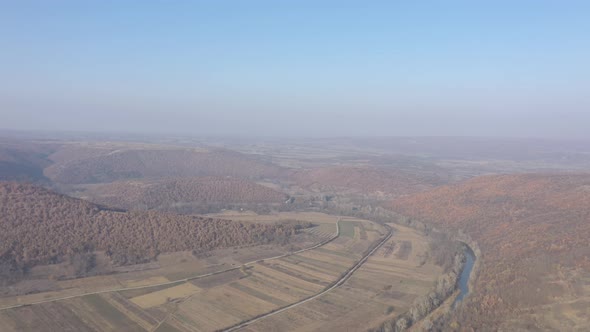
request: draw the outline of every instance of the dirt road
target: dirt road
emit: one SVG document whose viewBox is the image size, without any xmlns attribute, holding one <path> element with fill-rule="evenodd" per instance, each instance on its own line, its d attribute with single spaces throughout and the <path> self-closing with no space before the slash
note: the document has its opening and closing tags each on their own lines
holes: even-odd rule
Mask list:
<svg viewBox="0 0 590 332">
<path fill-rule="evenodd" d="M 381 242 L 380 242 L 351 268 L 350 268 L 346 274 L 336 281 L 333 285 L 319 293 L 295 303 L 289 305 L 243 322 L 229 328 L 222 330 L 224 332 L 234 331 L 247 326 L 253 323 L 268 317 L 293 308 L 313 300 L 329 292 L 338 287 L 348 280 L 353 274 L 357 270 L 365 263 L 367 259 L 385 243 L 390 239 L 393 234 L 393 230 L 387 225 L 389 232 Z"/>
<path fill-rule="evenodd" d="M 141 286 L 121 288 L 97 291 L 61 297 L 28 303 L 23 303 L 0 308 L 1 311 L 27 306 L 53 302 L 76 298 L 90 295 L 101 294 L 131 290 L 135 290 L 167 285 L 178 284 L 219 274 L 239 269 L 242 267 L 240 266 L 230 268 L 210 273 L 193 276 L 183 279 L 167 282 L 160 283 Z M 262 260 L 275 260 L 318 248 L 334 240 L 340 236 L 340 225 L 341 217 L 336 221 L 337 229 L 335 235 L 329 239 L 307 248 L 302 249 L 297 251 L 271 257 L 248 262 L 247 262 L 242 265 L 252 265 Z"/>
</svg>

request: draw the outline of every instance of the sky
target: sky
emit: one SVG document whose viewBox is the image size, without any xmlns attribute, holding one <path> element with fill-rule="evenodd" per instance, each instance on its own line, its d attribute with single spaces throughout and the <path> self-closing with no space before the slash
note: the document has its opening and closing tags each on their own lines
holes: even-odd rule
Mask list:
<svg viewBox="0 0 590 332">
<path fill-rule="evenodd" d="M 308 136 L 482 136 L 590 138 L 590 1 L 281 1 L 43 1 L 0 1 L 0 129 L 53 130 L 201 135 Z"/>
</svg>

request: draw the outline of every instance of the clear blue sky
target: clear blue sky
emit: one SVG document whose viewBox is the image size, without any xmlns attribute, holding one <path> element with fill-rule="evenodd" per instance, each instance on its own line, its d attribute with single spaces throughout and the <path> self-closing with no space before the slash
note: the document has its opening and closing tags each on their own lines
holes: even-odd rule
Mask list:
<svg viewBox="0 0 590 332">
<path fill-rule="evenodd" d="M 500 136 L 588 136 L 590 117 L 590 1 L 200 1 L 41 1 L 2 1 L 0 10 L 0 128 L 28 129 L 156 132 L 192 134 L 319 135 L 475 135 Z"/>
</svg>

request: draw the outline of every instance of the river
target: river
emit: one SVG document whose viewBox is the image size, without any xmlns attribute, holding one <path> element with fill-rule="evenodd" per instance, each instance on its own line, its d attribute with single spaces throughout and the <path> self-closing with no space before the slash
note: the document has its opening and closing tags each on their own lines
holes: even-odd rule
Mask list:
<svg viewBox="0 0 590 332">
<path fill-rule="evenodd" d="M 454 308 L 458 302 L 462 301 L 465 296 L 469 293 L 469 285 L 468 287 L 470 277 L 474 264 L 475 260 L 475 256 L 472 250 L 467 246 L 465 252 L 466 258 L 465 264 L 460 276 L 458 283 L 460 291 L 460 293 L 455 300 L 453 304 Z"/>
</svg>

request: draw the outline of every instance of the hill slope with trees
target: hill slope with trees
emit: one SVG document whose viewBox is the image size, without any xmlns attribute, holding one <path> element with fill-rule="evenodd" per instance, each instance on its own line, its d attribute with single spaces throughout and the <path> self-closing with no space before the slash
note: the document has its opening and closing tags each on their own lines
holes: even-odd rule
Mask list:
<svg viewBox="0 0 590 332">
<path fill-rule="evenodd" d="M 400 213 L 452 232 L 462 232 L 478 243 L 481 253 L 481 265 L 472 295 L 468 299 L 468 303 L 458 310 L 455 317 L 464 328 L 487 329 L 576 329 L 580 322 L 571 317 L 582 319 L 588 314 L 579 308 L 590 305 L 590 247 L 587 242 L 590 237 L 590 174 L 551 175 L 543 174 L 522 175 L 503 175 L 478 177 L 456 185 L 444 186 L 425 192 L 396 199 L 390 207 Z M 577 301 L 578 307 L 569 308 L 563 304 Z"/>
<path fill-rule="evenodd" d="M 194 149 L 170 148 L 159 148 L 155 147 L 143 148 L 102 149 L 94 148 L 67 147 L 50 157 L 55 163 L 45 169 L 45 175 L 56 183 L 66 184 L 105 183 L 120 180 L 147 178 L 180 177 L 223 176 L 230 176 L 240 178 L 257 178 L 274 177 L 281 173 L 280 167 L 260 161 L 250 156 L 225 150 L 203 151 Z"/>
<path fill-rule="evenodd" d="M 4 139 L 0 141 L 0 181 L 18 181 L 43 182 L 47 181 L 43 173 L 44 168 L 52 163 L 46 157 L 54 151 L 55 146 L 48 144 L 36 144 L 28 142 L 13 141 Z"/>
<path fill-rule="evenodd" d="M 118 181 L 113 183 L 90 186 L 83 195 L 88 197 L 88 200 L 104 205 L 126 209 L 154 209 L 162 211 L 192 211 L 206 210 L 211 207 L 227 207 L 235 205 L 272 204 L 283 204 L 287 199 L 288 195 L 247 180 L 224 177 L 199 177 L 197 178 L 190 178 L 155 180 L 140 180 Z"/>
<path fill-rule="evenodd" d="M 377 194 L 395 196 L 422 191 L 444 183 L 445 181 L 433 172 L 426 174 L 421 174 L 417 172 L 410 172 L 398 170 L 382 169 L 375 167 L 336 166 L 338 167 L 327 167 L 301 171 L 297 171 L 291 176 L 300 186 L 314 190 L 357 193 L 368 194 Z"/>
<path fill-rule="evenodd" d="M 34 265 L 58 263 L 68 256 L 103 251 L 107 253 L 115 264 L 131 264 L 143 262 L 153 259 L 160 253 L 191 250 L 196 251 L 204 251 L 218 248 L 269 243 L 283 243 L 305 225 L 299 224 L 256 224 L 155 212 L 122 212 L 109 210 L 83 200 L 68 197 L 34 185 L 5 182 L 0 182 L 0 276 L 5 280 L 26 270 Z"/>
</svg>

